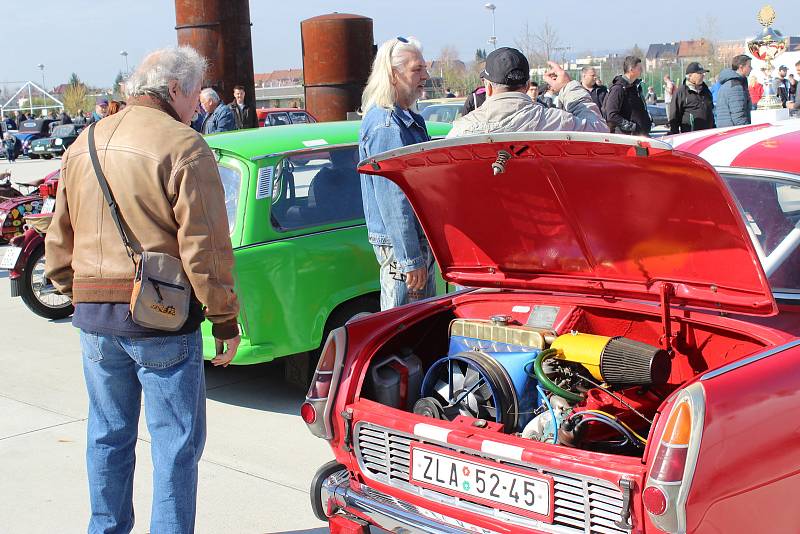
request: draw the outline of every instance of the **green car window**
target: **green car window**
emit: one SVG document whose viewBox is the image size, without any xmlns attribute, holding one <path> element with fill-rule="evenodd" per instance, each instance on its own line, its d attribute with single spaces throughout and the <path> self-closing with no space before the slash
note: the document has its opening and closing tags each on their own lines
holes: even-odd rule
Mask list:
<svg viewBox="0 0 800 534">
<path fill-rule="evenodd" d="M 220 175 L 225 194 L 225 200 L 226 210 L 229 226 L 229 232 L 233 234 L 236 218 L 236 211 L 238 203 L 241 180 L 241 175 L 240 171 L 232 167 L 222 165 L 218 165 Z"/>
<path fill-rule="evenodd" d="M 277 177 L 274 188 L 271 218 L 273 226 L 279 231 L 289 231 L 312 226 L 326 225 L 363 218 L 360 177 L 356 169 L 358 158 L 357 146 L 329 150 L 323 150 L 291 156 L 284 159 L 278 166 Z"/>
</svg>

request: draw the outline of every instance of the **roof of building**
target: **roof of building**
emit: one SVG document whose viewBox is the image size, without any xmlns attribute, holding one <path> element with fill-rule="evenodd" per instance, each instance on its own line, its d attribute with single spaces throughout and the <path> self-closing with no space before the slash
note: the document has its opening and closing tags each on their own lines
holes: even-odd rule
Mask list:
<svg viewBox="0 0 800 534">
<path fill-rule="evenodd" d="M 646 59 L 663 59 L 676 57 L 678 53 L 679 43 L 677 42 L 673 42 L 669 43 L 654 43 L 650 44 L 646 55 Z"/>
<path fill-rule="evenodd" d="M 678 57 L 686 58 L 707 56 L 711 55 L 712 46 L 710 42 L 704 39 L 697 40 L 693 40 L 679 41 Z"/>
</svg>

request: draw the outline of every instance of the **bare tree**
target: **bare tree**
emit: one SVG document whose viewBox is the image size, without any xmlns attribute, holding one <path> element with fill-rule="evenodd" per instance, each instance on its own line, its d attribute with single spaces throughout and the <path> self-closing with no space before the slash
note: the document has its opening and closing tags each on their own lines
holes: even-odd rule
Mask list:
<svg viewBox="0 0 800 534">
<path fill-rule="evenodd" d="M 556 29 L 555 29 L 546 18 L 543 24 L 533 36 L 539 61 L 536 63 L 543 64 L 549 60 L 553 60 L 555 51 L 562 48 L 560 37 Z"/>
<path fill-rule="evenodd" d="M 709 13 L 702 17 L 697 19 L 697 26 L 696 33 L 697 37 L 701 42 L 705 52 L 702 57 L 705 67 L 711 70 L 713 74 L 717 74 L 724 66 L 724 61 L 718 58 L 717 50 L 719 42 L 719 26 L 717 17 Z"/>
<path fill-rule="evenodd" d="M 634 46 L 625 53 L 630 56 L 634 56 L 638 58 L 644 62 L 646 53 L 637 45 L 639 44 L 634 44 Z"/>
<path fill-rule="evenodd" d="M 538 48 L 536 38 L 531 32 L 528 21 L 526 20 L 523 26 L 519 37 L 515 39 L 515 46 L 525 55 L 528 60 L 530 65 L 538 64 L 539 60 L 537 52 Z"/>
</svg>

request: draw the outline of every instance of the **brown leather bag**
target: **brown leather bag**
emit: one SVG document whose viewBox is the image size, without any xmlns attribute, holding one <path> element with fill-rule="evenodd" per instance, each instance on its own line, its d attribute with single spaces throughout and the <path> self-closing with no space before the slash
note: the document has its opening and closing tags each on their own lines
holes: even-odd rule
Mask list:
<svg viewBox="0 0 800 534">
<path fill-rule="evenodd" d="M 120 220 L 118 208 L 98 160 L 94 137 L 95 122 L 89 127 L 88 138 L 89 152 L 98 181 L 108 204 L 113 219 L 128 253 L 135 265 L 135 278 L 130 304 L 131 317 L 135 323 L 145 327 L 167 331 L 176 331 L 182 328 L 188 317 L 192 288 L 183 268 L 180 259 L 165 253 L 142 251 L 136 254 Z"/>
</svg>

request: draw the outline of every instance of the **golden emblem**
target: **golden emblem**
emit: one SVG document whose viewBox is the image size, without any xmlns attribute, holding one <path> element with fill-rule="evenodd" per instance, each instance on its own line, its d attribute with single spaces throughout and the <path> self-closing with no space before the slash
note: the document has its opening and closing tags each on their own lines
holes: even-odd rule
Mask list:
<svg viewBox="0 0 800 534">
<path fill-rule="evenodd" d="M 771 5 L 766 5 L 760 9 L 757 17 L 762 26 L 767 27 L 771 25 L 774 21 L 776 17 L 776 13 L 774 9 Z"/>
</svg>

